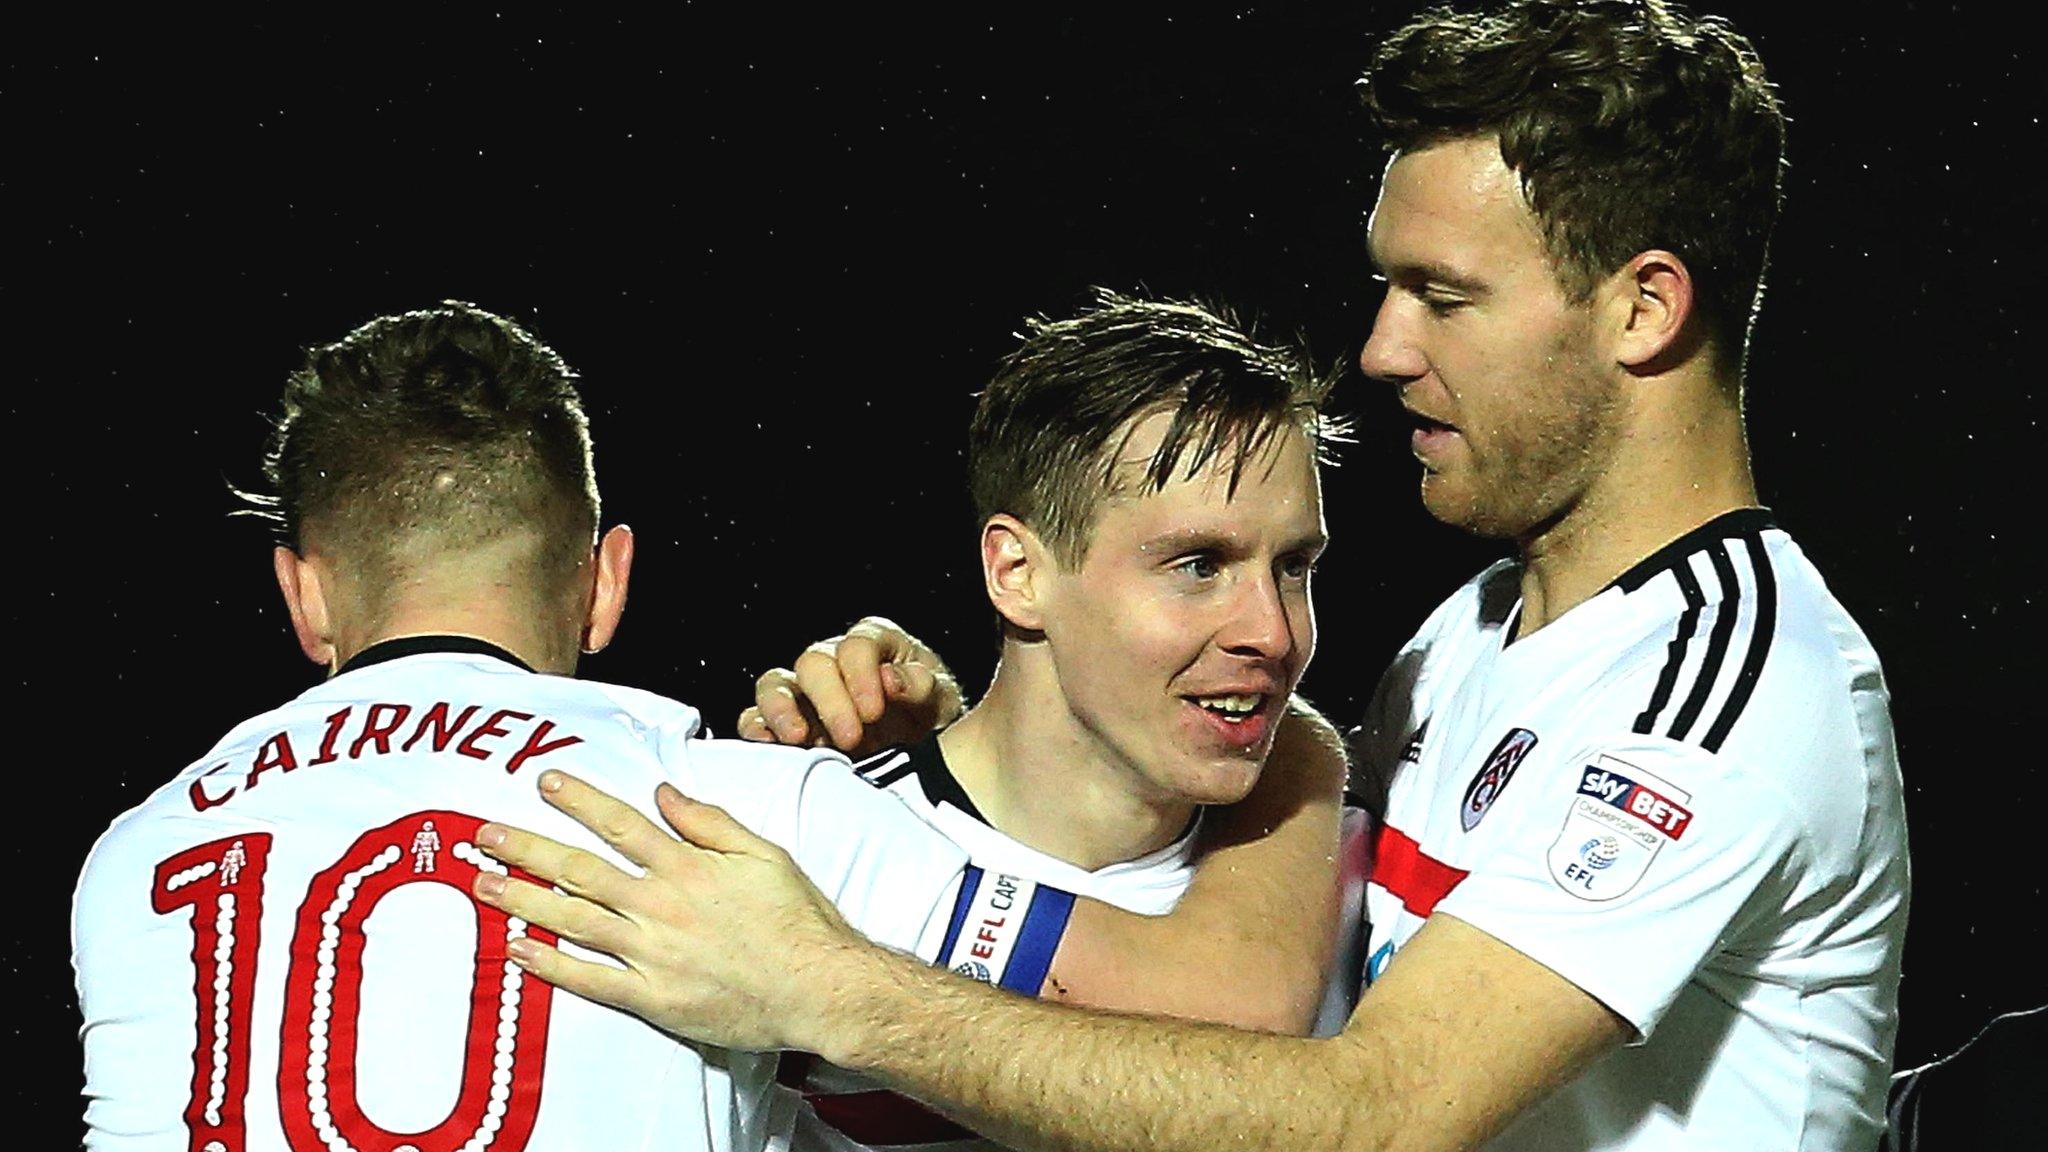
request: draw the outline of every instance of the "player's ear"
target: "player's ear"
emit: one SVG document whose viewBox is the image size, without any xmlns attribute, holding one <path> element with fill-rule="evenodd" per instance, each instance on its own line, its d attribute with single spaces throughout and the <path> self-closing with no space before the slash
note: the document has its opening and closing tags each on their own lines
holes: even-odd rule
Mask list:
<svg viewBox="0 0 2048 1152">
<path fill-rule="evenodd" d="M 1045 577 L 1052 563 L 1051 556 L 1037 533 L 1013 516 L 999 513 L 989 518 L 981 532 L 981 556 L 986 593 L 998 613 L 1012 626 L 1029 631 L 1040 631 L 1043 627 L 1041 604 Z"/>
<path fill-rule="evenodd" d="M 630 527 L 618 525 L 605 532 L 596 547 L 593 559 L 592 583 L 580 643 L 583 652 L 592 653 L 600 651 L 611 641 L 625 608 L 630 571 L 634 552 L 634 540 Z"/>
<path fill-rule="evenodd" d="M 274 573 L 286 604 L 295 635 L 305 656 L 314 663 L 332 668 L 335 654 L 327 594 L 316 565 L 289 548 L 278 545 L 273 552 Z"/>
<path fill-rule="evenodd" d="M 1605 286 L 1608 302 L 1603 314 L 1610 318 L 1615 361 L 1627 370 L 1644 376 L 1659 373 L 1681 360 L 1698 341 L 1686 330 L 1694 312 L 1694 291 L 1689 271 L 1677 255 L 1661 249 L 1641 252 L 1613 275 Z"/>
</svg>

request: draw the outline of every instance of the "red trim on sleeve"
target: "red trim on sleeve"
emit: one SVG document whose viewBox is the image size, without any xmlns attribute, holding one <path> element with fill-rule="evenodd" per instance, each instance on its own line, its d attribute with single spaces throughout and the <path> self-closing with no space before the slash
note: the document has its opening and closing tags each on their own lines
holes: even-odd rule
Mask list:
<svg viewBox="0 0 2048 1152">
<path fill-rule="evenodd" d="M 1414 839 L 1388 824 L 1382 822 L 1377 836 L 1371 880 L 1398 897 L 1409 912 L 1425 918 L 1470 872 L 1451 866 L 1424 853 Z"/>
</svg>

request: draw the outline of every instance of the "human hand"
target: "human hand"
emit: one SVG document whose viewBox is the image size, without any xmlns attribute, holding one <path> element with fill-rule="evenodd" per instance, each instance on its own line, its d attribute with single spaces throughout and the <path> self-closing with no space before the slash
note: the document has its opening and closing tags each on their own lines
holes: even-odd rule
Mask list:
<svg viewBox="0 0 2048 1152">
<path fill-rule="evenodd" d="M 658 809 L 682 839 L 669 835 L 634 808 L 568 774 L 550 770 L 539 779 L 543 797 L 645 871 L 636 877 L 596 855 L 533 833 L 495 823 L 483 825 L 476 840 L 494 857 L 559 886 L 560 892 L 485 871 L 472 886 L 481 901 L 623 962 L 624 968 L 576 958 L 529 938 L 507 946 L 511 960 L 554 986 L 628 1011 L 667 1031 L 720 1046 L 759 1050 L 816 1046 L 810 1035 L 824 1014 L 818 1002 L 840 985 L 822 977 L 834 955 L 858 962 L 858 952 L 880 952 L 850 928 L 780 847 L 751 833 L 718 807 L 693 801 L 665 784 L 656 790 Z"/>
<path fill-rule="evenodd" d="M 916 740 L 958 718 L 964 707 L 958 682 L 938 655 L 889 619 L 866 616 L 842 635 L 811 644 L 790 668 L 773 668 L 757 679 L 755 705 L 740 713 L 737 730 L 742 739 L 805 746 L 830 745 L 856 757 Z"/>
</svg>

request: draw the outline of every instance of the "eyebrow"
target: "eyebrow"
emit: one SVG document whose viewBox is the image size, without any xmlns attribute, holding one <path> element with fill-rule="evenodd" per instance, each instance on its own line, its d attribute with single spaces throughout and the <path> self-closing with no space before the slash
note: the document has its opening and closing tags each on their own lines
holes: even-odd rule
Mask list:
<svg viewBox="0 0 2048 1152">
<path fill-rule="evenodd" d="M 1207 529 L 1189 528 L 1167 531 L 1143 541 L 1140 546 L 1141 551 L 1171 557 L 1199 551 L 1212 551 L 1235 556 L 1245 551 L 1240 544 L 1227 536 Z M 1280 550 L 1283 554 L 1309 550 L 1320 551 L 1328 547 L 1327 533 L 1317 532 L 1291 541 Z"/>
<path fill-rule="evenodd" d="M 1391 265 L 1384 264 L 1374 255 L 1371 262 L 1376 271 L 1389 282 L 1407 287 L 1430 282 L 1476 295 L 1487 291 L 1487 285 L 1476 277 L 1450 265 L 1435 261 L 1397 262 Z"/>
</svg>

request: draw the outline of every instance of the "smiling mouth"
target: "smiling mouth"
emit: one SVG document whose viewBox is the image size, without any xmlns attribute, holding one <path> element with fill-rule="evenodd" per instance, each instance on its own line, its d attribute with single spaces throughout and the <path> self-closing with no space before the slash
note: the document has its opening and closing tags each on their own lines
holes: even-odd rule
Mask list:
<svg viewBox="0 0 2048 1152">
<path fill-rule="evenodd" d="M 1229 723 L 1240 724 L 1257 715 L 1263 708 L 1268 698 L 1265 694 L 1243 694 L 1235 695 L 1196 697 L 1186 697 L 1190 702 Z"/>
</svg>

